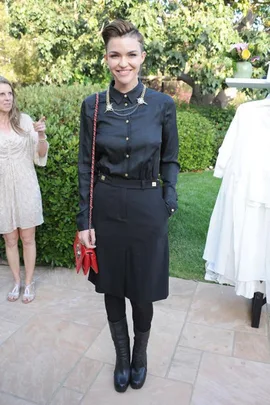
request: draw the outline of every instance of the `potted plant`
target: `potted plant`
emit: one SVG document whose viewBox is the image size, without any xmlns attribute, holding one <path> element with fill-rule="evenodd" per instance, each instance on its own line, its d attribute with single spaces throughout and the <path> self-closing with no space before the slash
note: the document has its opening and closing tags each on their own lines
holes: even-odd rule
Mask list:
<svg viewBox="0 0 270 405">
<path fill-rule="evenodd" d="M 229 55 L 233 60 L 234 77 L 237 78 L 251 78 L 252 74 L 252 63 L 259 59 L 259 56 L 251 57 L 251 53 L 249 49 L 249 44 L 247 43 L 239 43 L 231 46 L 229 53 Z"/>
</svg>

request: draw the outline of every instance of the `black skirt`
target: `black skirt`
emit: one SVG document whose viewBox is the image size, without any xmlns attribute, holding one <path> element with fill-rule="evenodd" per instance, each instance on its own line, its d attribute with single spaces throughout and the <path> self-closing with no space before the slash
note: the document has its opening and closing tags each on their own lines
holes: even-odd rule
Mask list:
<svg viewBox="0 0 270 405">
<path fill-rule="evenodd" d="M 91 270 L 89 274 L 89 280 L 94 283 L 97 292 L 110 294 L 119 297 L 126 297 L 136 302 L 151 302 L 168 298 L 169 267 L 168 230 L 169 212 L 162 195 L 162 188 L 158 181 L 150 181 L 128 180 L 117 178 L 113 178 L 101 175 L 94 188 L 93 217 L 93 223 L 96 234 L 96 249 L 99 271 L 97 275 Z"/>
</svg>

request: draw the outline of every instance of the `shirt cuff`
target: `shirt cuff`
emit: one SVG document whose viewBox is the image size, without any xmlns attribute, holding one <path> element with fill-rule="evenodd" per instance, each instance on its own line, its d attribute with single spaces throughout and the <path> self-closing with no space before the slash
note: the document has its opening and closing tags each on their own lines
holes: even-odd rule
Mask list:
<svg viewBox="0 0 270 405">
<path fill-rule="evenodd" d="M 168 210 L 170 216 L 173 215 L 178 208 L 178 204 L 177 200 L 178 200 L 177 194 L 175 190 L 172 186 L 164 186 L 163 191 L 163 197 Z"/>
</svg>

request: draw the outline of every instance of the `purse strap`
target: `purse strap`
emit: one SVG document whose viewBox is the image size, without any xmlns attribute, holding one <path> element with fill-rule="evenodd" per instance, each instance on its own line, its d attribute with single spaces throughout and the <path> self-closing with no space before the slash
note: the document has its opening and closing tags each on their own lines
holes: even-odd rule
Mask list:
<svg viewBox="0 0 270 405">
<path fill-rule="evenodd" d="M 90 188 L 90 197 L 89 218 L 89 223 L 90 227 L 89 228 L 89 233 L 90 239 L 91 241 L 90 226 L 91 228 L 92 220 L 93 200 L 94 179 L 95 163 L 95 155 L 96 139 L 97 119 L 98 114 L 99 98 L 99 93 L 96 93 L 95 106 L 93 121 L 92 145 L 91 169 Z"/>
</svg>

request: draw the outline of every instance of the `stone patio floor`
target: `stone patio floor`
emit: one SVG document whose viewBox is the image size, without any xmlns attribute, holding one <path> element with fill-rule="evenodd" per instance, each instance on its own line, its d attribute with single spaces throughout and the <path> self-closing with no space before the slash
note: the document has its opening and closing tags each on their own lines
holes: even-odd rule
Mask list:
<svg viewBox="0 0 270 405">
<path fill-rule="evenodd" d="M 167 300 L 156 303 L 148 353 L 148 377 L 144 387 L 137 391 L 130 388 L 123 394 L 114 392 L 112 376 L 115 355 L 107 324 L 102 295 L 95 293 L 93 287 L 82 274 L 78 275 L 73 270 L 38 268 L 35 273 L 37 296 L 33 303 L 26 305 L 19 300 L 14 303 L 7 302 L 6 295 L 13 281 L 8 266 L 0 266 L 0 405 L 136 405 L 270 405 L 270 360 L 268 318 L 265 307 L 262 315 L 260 329 L 250 327 L 250 301 L 235 295 L 234 290 L 230 287 L 173 278 L 170 279 L 170 295 Z M 128 303 L 128 316 L 131 332 L 131 311 Z"/>
</svg>

